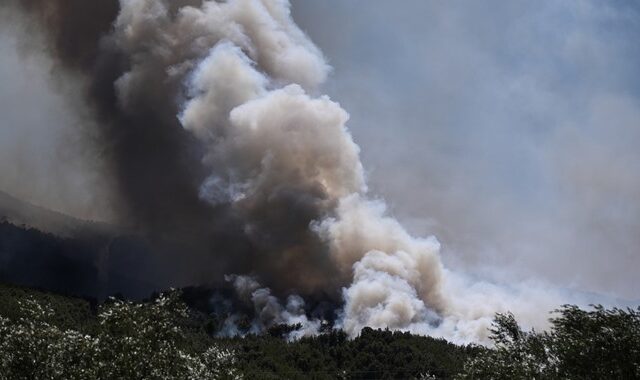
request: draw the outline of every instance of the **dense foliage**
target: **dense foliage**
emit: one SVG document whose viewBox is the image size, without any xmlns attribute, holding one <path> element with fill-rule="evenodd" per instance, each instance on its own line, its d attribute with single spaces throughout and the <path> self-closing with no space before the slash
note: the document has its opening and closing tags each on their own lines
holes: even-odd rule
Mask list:
<svg viewBox="0 0 640 380">
<path fill-rule="evenodd" d="M 180 323 L 188 316 L 188 312 L 176 291 L 158 296 L 153 302 L 141 304 L 112 300 L 101 307 L 93 324 L 85 320 L 84 331 L 64 327 L 69 318 L 59 318 L 50 304 L 29 296 L 15 301 L 18 306 L 11 318 L 0 315 L 0 380 L 27 379 L 214 379 L 240 378 L 236 368 L 233 352 L 213 344 L 198 352 L 187 338 L 188 334 Z M 10 302 L 3 302 L 4 307 Z"/>
<path fill-rule="evenodd" d="M 640 379 L 640 309 L 606 309 L 601 306 L 594 306 L 593 310 L 587 311 L 571 305 L 567 305 L 556 311 L 557 317 L 551 319 L 551 328 L 547 331 L 540 333 L 534 331 L 526 332 L 521 329 L 512 314 L 497 314 L 491 336 L 496 345 L 492 348 L 483 349 L 479 355 L 469 361 L 458 379 Z"/>
<path fill-rule="evenodd" d="M 65 297 L 23 288 L 0 285 L 0 374 L 0 379 L 109 379 L 116 378 L 139 379 L 191 378 L 196 379 L 239 377 L 250 379 L 333 379 L 337 378 L 354 379 L 429 378 L 452 378 L 462 367 L 465 360 L 479 348 L 457 346 L 443 340 L 397 332 L 365 329 L 359 338 L 350 340 L 341 331 L 329 331 L 325 334 L 290 342 L 283 338 L 292 326 L 275 326 L 261 336 L 250 335 L 243 338 L 215 338 L 209 327 L 216 318 L 184 305 L 175 292 L 159 296 L 152 301 L 137 304 L 113 299 L 99 307 L 81 299 Z"/>
<path fill-rule="evenodd" d="M 87 301 L 24 288 L 0 285 L 0 380 L 19 379 L 214 379 L 240 378 L 253 379 L 569 379 L 640 379 L 640 310 L 605 309 L 599 306 L 588 312 L 571 305 L 562 307 L 551 321 L 551 329 L 545 332 L 523 331 L 512 314 L 497 314 L 492 331 L 494 347 L 458 346 L 441 339 L 366 328 L 357 339 L 348 339 L 343 332 L 327 329 L 324 334 L 293 341 L 285 339 L 293 326 L 275 326 L 264 334 L 233 338 L 216 338 L 211 328 L 217 317 L 185 304 L 180 292 L 175 291 L 159 295 L 142 304 L 113 299 L 101 305 Z"/>
<path fill-rule="evenodd" d="M 429 375 L 445 379 L 452 378 L 462 367 L 465 361 L 477 348 L 457 346 L 440 339 L 412 335 L 408 333 L 379 330 L 365 328 L 357 339 L 349 340 L 343 332 L 335 331 L 314 337 L 304 338 L 296 342 L 288 342 L 275 336 L 252 336 L 236 341 L 237 347 L 238 362 L 243 372 L 250 379 L 301 379 L 310 377 L 316 379 L 403 379 L 418 378 L 422 375 Z"/>
</svg>

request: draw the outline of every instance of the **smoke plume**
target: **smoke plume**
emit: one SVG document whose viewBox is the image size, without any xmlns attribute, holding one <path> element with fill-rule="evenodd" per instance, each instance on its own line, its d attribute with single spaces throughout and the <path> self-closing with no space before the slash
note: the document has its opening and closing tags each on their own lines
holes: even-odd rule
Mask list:
<svg viewBox="0 0 640 380">
<path fill-rule="evenodd" d="M 561 303 L 547 292 L 523 287 L 506 290 L 483 283 L 472 283 L 443 267 L 436 237 L 414 238 L 387 212 L 384 201 L 369 195 L 358 148 L 347 128 L 348 113 L 329 97 L 318 94 L 331 69 L 320 51 L 294 23 L 287 0 L 240 0 L 232 1 L 104 0 L 92 2 L 81 0 L 19 0 L 5 6 L 21 13 L 44 32 L 59 75 L 69 72 L 80 78 L 88 111 L 95 121 L 113 185 L 122 203 L 118 209 L 122 224 L 134 226 L 160 244 L 162 263 L 174 269 L 172 281 L 187 283 L 219 279 L 225 274 L 240 273 L 253 276 L 270 288 L 263 287 L 249 277 L 229 277 L 237 290 L 255 307 L 257 331 L 279 323 L 301 323 L 300 335 L 317 332 L 321 322 L 305 317 L 303 297 L 314 296 L 344 301 L 337 324 L 353 337 L 365 326 L 389 328 L 441 336 L 464 342 L 484 339 L 494 312 L 509 310 L 525 313 L 533 309 L 540 318 L 524 321 L 535 325 L 546 319 L 545 311 Z"/>
<path fill-rule="evenodd" d="M 304 299 L 298 295 L 294 294 L 289 295 L 284 304 L 273 294 L 269 288 L 263 287 L 254 278 L 246 276 L 229 275 L 224 277 L 227 281 L 232 283 L 235 295 L 245 306 L 250 305 L 254 316 L 247 333 L 262 334 L 265 330 L 282 325 L 290 326 L 292 330 L 287 333 L 287 339 L 294 340 L 306 336 L 318 334 L 323 326 L 327 325 L 328 321 L 318 318 L 309 318 Z M 232 313 L 225 319 L 221 330 L 217 334 L 221 336 L 237 336 L 243 333 L 237 326 L 240 315 Z"/>
</svg>

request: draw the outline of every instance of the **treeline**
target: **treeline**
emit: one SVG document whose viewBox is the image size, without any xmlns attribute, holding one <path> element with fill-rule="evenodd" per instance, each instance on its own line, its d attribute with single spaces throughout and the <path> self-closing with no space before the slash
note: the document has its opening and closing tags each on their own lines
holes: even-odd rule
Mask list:
<svg viewBox="0 0 640 380">
<path fill-rule="evenodd" d="M 408 333 L 379 330 L 365 328 L 357 339 L 349 340 L 342 331 L 333 331 L 313 337 L 303 338 L 294 342 L 288 342 L 276 336 L 269 335 L 253 336 L 230 340 L 234 347 L 240 368 L 247 378 L 258 379 L 303 379 L 307 378 L 322 379 L 411 379 L 429 375 L 439 379 L 452 379 L 461 370 L 466 360 L 475 356 L 480 348 L 458 346 L 441 339 L 412 335 Z"/>
<path fill-rule="evenodd" d="M 382 330 L 364 329 L 358 338 L 349 340 L 343 332 L 329 329 L 323 334 L 290 342 L 283 338 L 294 326 L 277 326 L 258 336 L 251 335 L 240 338 L 216 338 L 209 327 L 214 317 L 185 304 L 179 291 L 165 292 L 141 304 L 113 299 L 100 305 L 80 299 L 65 297 L 18 287 L 0 285 L 0 379 L 227 379 L 236 378 L 259 379 L 640 379 L 640 310 L 603 309 L 582 310 L 574 306 L 566 306 L 557 311 L 548 332 L 523 331 L 511 314 L 497 315 L 492 332 L 495 344 L 492 348 L 454 345 L 444 340 Z"/>
<path fill-rule="evenodd" d="M 523 331 L 512 314 L 497 314 L 491 332 L 495 346 L 491 348 L 484 348 L 480 353 L 466 363 L 464 370 L 457 378 L 462 379 L 585 379 L 640 379 L 640 306 L 636 309 L 606 309 L 601 306 L 594 306 L 592 310 L 584 310 L 572 305 L 565 305 L 560 309 L 555 311 L 555 317 L 550 320 L 552 326 L 546 332 Z"/>
<path fill-rule="evenodd" d="M 138 268 L 148 268 L 153 259 L 152 250 L 143 239 L 135 236 L 121 235 L 102 230 L 77 227 L 71 235 L 64 237 L 42 231 L 26 226 L 18 226 L 6 221 L 0 215 L 0 282 L 45 289 L 62 294 L 79 295 L 103 299 L 110 294 L 121 293 L 141 300 L 155 288 L 150 282 L 151 274 Z"/>
</svg>

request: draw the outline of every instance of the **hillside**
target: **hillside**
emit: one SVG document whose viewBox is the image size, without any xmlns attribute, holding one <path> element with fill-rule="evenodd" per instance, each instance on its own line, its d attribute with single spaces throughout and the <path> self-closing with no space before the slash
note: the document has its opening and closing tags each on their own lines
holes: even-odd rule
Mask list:
<svg viewBox="0 0 640 380">
<path fill-rule="evenodd" d="M 118 315 L 119 329 L 108 332 L 116 340 L 120 334 L 138 339 L 135 323 L 143 323 L 146 329 L 163 328 L 154 324 L 166 323 L 171 326 L 177 326 L 180 332 L 168 343 L 185 353 L 196 356 L 214 347 L 222 347 L 233 353 L 236 368 L 241 377 L 249 379 L 331 379 L 338 378 L 361 379 L 388 379 L 413 378 L 428 373 L 442 379 L 450 379 L 461 370 L 464 362 L 478 352 L 478 348 L 457 346 L 440 339 L 417 336 L 406 333 L 366 329 L 357 339 L 349 340 L 341 331 L 330 331 L 315 337 L 309 337 L 294 341 L 288 341 L 281 336 L 287 327 L 276 328 L 263 335 L 251 335 L 233 338 L 215 338 L 208 329 L 214 317 L 187 306 L 184 313 L 173 311 L 181 309 L 182 301 L 172 300 L 170 294 L 161 308 L 157 309 L 157 302 L 149 301 L 138 309 L 132 304 L 111 301 L 101 306 L 83 299 L 63 296 L 22 287 L 0 285 L 0 323 L 5 318 L 5 325 L 19 324 L 26 319 L 32 328 L 31 332 L 37 335 L 38 331 L 49 325 L 56 327 L 55 333 L 48 332 L 46 340 L 57 334 L 63 336 L 71 331 L 94 336 L 105 336 L 105 318 L 110 323 L 109 316 Z M 145 358 L 132 354 L 129 360 L 138 362 Z M 14 367 L 13 371 L 31 371 L 31 369 Z M 154 355 L 153 351 L 136 355 Z M 162 339 L 155 335 L 147 339 Z M 153 313 L 145 314 L 147 309 Z"/>
<path fill-rule="evenodd" d="M 0 281 L 49 290 L 64 294 L 93 297 L 101 299 L 110 294 L 120 293 L 128 297 L 140 299 L 149 294 L 155 287 L 149 274 L 140 269 L 152 259 L 151 249 L 145 240 L 117 227 L 102 223 L 81 220 L 26 203 L 0 191 Z"/>
<path fill-rule="evenodd" d="M 5 221 L 18 226 L 23 226 L 51 233 L 62 237 L 66 237 L 90 235 L 111 234 L 117 233 L 122 230 L 106 223 L 82 220 L 70 216 L 28 203 L 0 190 L 0 221 Z"/>
<path fill-rule="evenodd" d="M 545 332 L 522 331 L 512 314 L 497 315 L 491 332 L 495 347 L 457 346 L 444 340 L 398 332 L 366 328 L 353 340 L 339 330 L 326 329 L 318 335 L 289 340 L 283 338 L 297 326 L 277 325 L 259 335 L 251 334 L 226 338 L 216 337 L 214 312 L 207 313 L 189 305 L 207 302 L 194 296 L 207 293 L 172 291 L 156 295 L 141 304 L 115 299 L 99 305 L 90 301 L 14 286 L 0 285 L 0 379 L 186 379 L 459 379 L 640 379 L 640 309 L 605 309 L 599 306 L 587 311 L 567 305 L 555 313 L 550 330 Z"/>
<path fill-rule="evenodd" d="M 100 312 L 110 305 L 100 303 L 107 295 L 120 294 L 128 299 L 144 299 L 157 287 L 145 283 L 140 271 L 151 252 L 144 242 L 109 225 L 80 220 L 32 205 L 0 192 L 0 316 L 15 324 L 21 321 L 38 322 L 29 308 L 42 304 L 49 311 L 44 321 L 54 326 L 61 335 L 66 331 L 76 331 L 82 334 L 100 334 Z M 403 333 L 367 329 L 356 340 L 348 340 L 344 333 L 327 329 L 325 334 L 290 342 L 284 336 L 294 327 L 276 326 L 262 336 L 248 335 L 244 338 L 216 338 L 223 321 L 228 316 L 211 312 L 212 294 L 227 294 L 229 289 L 186 288 L 181 294 L 188 307 L 188 318 L 170 321 L 181 326 L 184 332 L 182 344 L 188 352 L 204 352 L 209 347 L 220 345 L 232 348 L 243 377 L 256 379 L 279 378 L 402 378 L 428 372 L 442 378 L 450 378 L 461 369 L 464 362 L 476 349 L 456 346 L 445 341 Z M 242 317 L 247 321 L 254 317 L 250 308 Z M 336 316 L 327 316 L 331 321 Z"/>
</svg>

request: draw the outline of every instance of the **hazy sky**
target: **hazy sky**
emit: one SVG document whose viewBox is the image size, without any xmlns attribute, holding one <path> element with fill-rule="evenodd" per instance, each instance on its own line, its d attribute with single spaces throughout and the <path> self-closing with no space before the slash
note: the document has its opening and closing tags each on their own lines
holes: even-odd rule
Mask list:
<svg viewBox="0 0 640 380">
<path fill-rule="evenodd" d="M 640 4 L 634 1 L 403 1 L 326 1 L 294 1 L 294 18 L 324 52 L 335 71 L 326 90 L 352 114 L 349 125 L 361 150 L 374 192 L 387 199 L 396 215 L 417 234 L 435 234 L 444 245 L 444 259 L 449 265 L 503 281 L 528 277 L 548 280 L 556 285 L 638 299 L 640 292 L 640 68 Z"/>
<path fill-rule="evenodd" d="M 89 127 L 87 119 L 77 113 L 82 107 L 72 107 L 80 98 L 81 94 L 68 78 L 52 77 L 52 63 L 45 54 L 39 54 L 38 41 L 19 38 L 17 25 L 0 13 L 0 191 L 5 191 L 37 204 L 85 218 L 104 219 L 110 217 L 104 190 L 105 182 L 100 176 L 99 151 L 90 150 L 93 128 Z M 27 52 L 27 43 L 31 44 Z"/>
<path fill-rule="evenodd" d="M 540 279 L 559 286 L 635 299 L 640 298 L 640 155 L 640 4 L 635 1 L 468 1 L 294 0 L 294 18 L 324 53 L 334 69 L 328 85 L 324 89 L 351 114 L 349 126 L 361 150 L 373 193 L 387 199 L 394 213 L 417 235 L 436 235 L 443 244 L 444 260 L 452 267 L 499 281 L 527 278 Z M 84 122 L 68 111 L 69 104 L 47 83 L 51 65 L 45 57 L 22 57 L 17 54 L 15 32 L 4 24 L 0 31 L 0 187 L 37 203 L 84 217 L 98 217 L 109 209 L 100 196 L 101 182 L 95 152 L 87 156 L 76 139 L 88 138 L 77 133 Z"/>
</svg>

